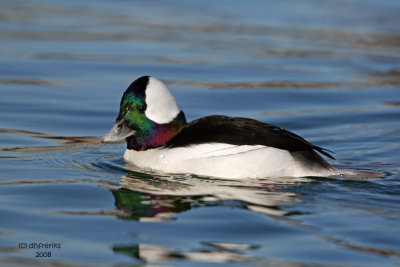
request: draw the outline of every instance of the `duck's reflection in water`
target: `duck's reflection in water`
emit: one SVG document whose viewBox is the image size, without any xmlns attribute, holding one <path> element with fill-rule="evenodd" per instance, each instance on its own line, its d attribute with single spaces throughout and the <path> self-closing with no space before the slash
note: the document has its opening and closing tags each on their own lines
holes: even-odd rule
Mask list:
<svg viewBox="0 0 400 267">
<path fill-rule="evenodd" d="M 288 192 L 287 188 L 296 184 L 311 180 L 307 178 L 252 179 L 229 180 L 208 178 L 189 175 L 147 174 L 132 172 L 127 175 L 122 177 L 120 181 L 121 188 L 113 191 L 116 201 L 117 208 L 124 211 L 130 218 L 140 220 L 155 220 L 171 218 L 173 214 L 199 206 L 212 206 L 216 205 L 221 206 L 232 206 L 252 210 L 259 213 L 270 215 L 287 215 L 288 212 L 278 208 L 281 204 L 294 201 L 296 194 L 292 192 Z"/>
<path fill-rule="evenodd" d="M 174 220 L 174 215 L 180 212 L 195 208 L 206 206 L 224 206 L 250 210 L 258 213 L 280 217 L 285 217 L 291 213 L 280 208 L 282 204 L 290 203 L 296 200 L 296 194 L 290 191 L 291 187 L 311 181 L 305 178 L 255 179 L 225 180 L 187 175 L 170 175 L 155 173 L 143 173 L 131 171 L 128 175 L 123 176 L 120 181 L 120 189 L 112 190 L 120 218 L 143 221 L 163 221 Z M 142 242 L 138 244 L 113 246 L 113 250 L 118 253 L 123 253 L 144 261 L 148 263 L 162 260 L 183 259 L 212 262 L 241 262 L 266 264 L 265 260 L 253 257 L 245 253 L 259 248 L 256 244 L 215 242 L 202 242 L 199 250 L 193 249 L 189 251 L 177 251 L 170 247 Z"/>
<path fill-rule="evenodd" d="M 167 260 L 181 259 L 193 261 L 220 263 L 228 262 L 241 263 L 253 263 L 265 265 L 273 264 L 275 262 L 264 260 L 260 258 L 254 257 L 244 254 L 247 251 L 257 249 L 257 246 L 243 243 L 239 244 L 223 243 L 211 243 L 203 243 L 204 248 L 201 250 L 194 250 L 186 252 L 177 252 L 168 247 L 148 244 L 139 244 L 135 246 L 119 246 L 113 248 L 115 252 L 129 255 L 135 258 L 149 263 Z M 171 264 L 166 266 L 172 266 Z"/>
</svg>

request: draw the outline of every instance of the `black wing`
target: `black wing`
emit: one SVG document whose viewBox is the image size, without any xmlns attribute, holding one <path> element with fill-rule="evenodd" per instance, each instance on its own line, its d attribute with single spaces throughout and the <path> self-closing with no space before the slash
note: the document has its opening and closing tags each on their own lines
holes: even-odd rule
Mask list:
<svg viewBox="0 0 400 267">
<path fill-rule="evenodd" d="M 245 118 L 235 118 L 217 115 L 214 115 L 201 118 L 193 121 L 176 136 L 165 145 L 168 147 L 178 147 L 204 143 L 224 143 L 238 145 L 262 145 L 287 150 L 291 152 L 315 150 L 334 160 L 334 157 L 328 153 L 323 148 L 313 145 L 301 137 L 291 132 L 276 126 L 261 122 L 256 120 Z"/>
</svg>

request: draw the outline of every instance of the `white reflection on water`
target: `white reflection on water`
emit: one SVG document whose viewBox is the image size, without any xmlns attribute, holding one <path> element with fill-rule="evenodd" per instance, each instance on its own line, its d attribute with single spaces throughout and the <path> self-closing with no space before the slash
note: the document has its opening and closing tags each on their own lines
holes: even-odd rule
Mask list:
<svg viewBox="0 0 400 267">
<path fill-rule="evenodd" d="M 165 196 L 178 196 L 182 197 L 189 196 L 196 197 L 196 202 L 221 202 L 227 200 L 231 200 L 238 201 L 244 204 L 246 208 L 260 213 L 272 215 L 285 215 L 287 212 L 278 208 L 282 203 L 294 201 L 295 194 L 281 190 L 282 186 L 308 181 L 308 178 L 286 178 L 278 180 L 264 179 L 223 180 L 210 178 L 198 177 L 190 175 L 153 175 L 148 178 L 139 178 L 132 175 L 122 176 L 120 182 L 121 187 L 134 191 L 153 195 L 154 196 L 160 195 Z"/>
</svg>

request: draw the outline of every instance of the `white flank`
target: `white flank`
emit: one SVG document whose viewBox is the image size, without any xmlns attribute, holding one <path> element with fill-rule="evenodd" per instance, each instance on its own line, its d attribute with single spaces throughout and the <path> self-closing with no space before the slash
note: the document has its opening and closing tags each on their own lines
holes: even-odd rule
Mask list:
<svg viewBox="0 0 400 267">
<path fill-rule="evenodd" d="M 159 148 L 143 151 L 125 150 L 124 159 L 130 163 L 140 168 L 148 169 L 170 173 L 186 173 L 223 178 L 256 178 L 279 177 L 290 176 L 295 177 L 325 175 L 332 175 L 331 170 L 311 169 L 305 167 L 300 163 L 296 161 L 288 151 L 280 149 L 258 145 L 253 146 L 247 145 L 239 146 L 227 144 L 215 143 L 210 144 L 203 144 L 169 149 Z"/>
<path fill-rule="evenodd" d="M 146 100 L 147 108 L 145 114 L 149 119 L 159 124 L 168 123 L 172 121 L 180 111 L 175 99 L 164 83 L 157 79 L 153 77 L 149 77 L 149 82 L 146 89 Z"/>
</svg>

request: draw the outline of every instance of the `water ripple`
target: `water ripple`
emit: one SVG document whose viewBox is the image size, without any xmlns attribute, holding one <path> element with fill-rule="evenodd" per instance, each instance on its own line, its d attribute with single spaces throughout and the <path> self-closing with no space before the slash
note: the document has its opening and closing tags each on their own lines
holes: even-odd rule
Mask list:
<svg viewBox="0 0 400 267">
<path fill-rule="evenodd" d="M 271 89 L 282 89 L 313 90 L 330 89 L 335 90 L 353 88 L 365 88 L 377 86 L 386 87 L 391 87 L 400 85 L 400 79 L 397 77 L 386 77 L 388 78 L 371 79 L 364 81 L 353 81 L 345 82 L 347 81 L 337 82 L 315 82 L 311 81 L 307 82 L 293 81 L 275 81 L 267 80 L 269 81 L 245 82 L 225 82 L 217 81 L 219 82 L 199 81 L 189 81 L 167 80 L 166 83 L 177 86 L 186 86 L 209 89 L 218 89 L 237 90 L 260 89 L 266 90 Z"/>
</svg>

